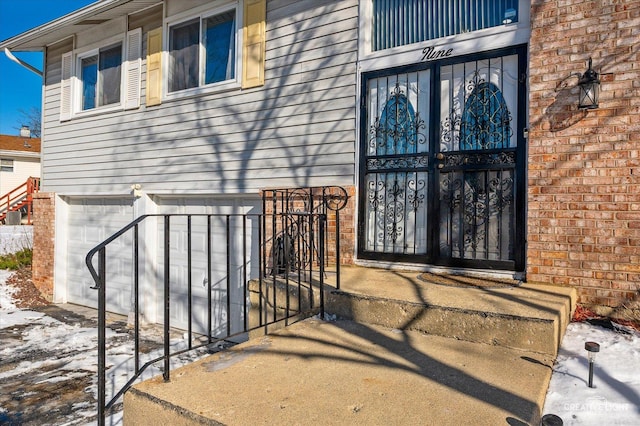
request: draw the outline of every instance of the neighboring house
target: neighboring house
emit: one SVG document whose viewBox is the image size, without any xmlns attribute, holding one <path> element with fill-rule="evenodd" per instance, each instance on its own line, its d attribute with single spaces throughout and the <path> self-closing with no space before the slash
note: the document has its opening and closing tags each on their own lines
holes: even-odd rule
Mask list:
<svg viewBox="0 0 640 426">
<path fill-rule="evenodd" d="M 640 2 L 528 1 L 302 0 L 103 0 L 0 43 L 0 50 L 44 50 L 43 191 L 51 194 L 51 209 L 55 205 L 54 300 L 93 305 L 96 299 L 83 261 L 87 250 L 141 214 L 161 212 L 259 212 L 261 189 L 340 185 L 353 194 L 348 208 L 354 212 L 353 233 L 345 233 L 355 263 L 377 266 L 437 267 L 509 273 L 528 280 L 576 286 L 581 302 L 605 310 L 637 297 L 640 279 L 640 85 L 639 54 Z M 599 108 L 578 109 L 579 81 L 591 56 L 600 80 Z M 113 310 L 127 312 L 130 302 L 125 283 L 120 301 L 111 301 Z"/>
<path fill-rule="evenodd" d="M 40 177 L 40 138 L 31 138 L 29 135 L 21 136 L 0 135 L 0 197 L 8 193 L 26 182 L 29 177 Z"/>
</svg>

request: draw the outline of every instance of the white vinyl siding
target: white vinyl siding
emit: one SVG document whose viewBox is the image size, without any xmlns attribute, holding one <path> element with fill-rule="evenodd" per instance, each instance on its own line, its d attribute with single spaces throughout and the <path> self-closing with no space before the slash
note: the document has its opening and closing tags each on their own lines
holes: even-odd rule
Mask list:
<svg viewBox="0 0 640 426">
<path fill-rule="evenodd" d="M 293 187 L 313 185 L 353 185 L 355 170 L 355 137 L 358 1 L 279 0 L 267 2 L 265 82 L 263 86 L 245 91 L 240 88 L 167 101 L 152 108 L 80 117 L 62 124 L 54 114 L 59 108 L 59 80 L 47 77 L 44 120 L 47 138 L 44 189 L 60 193 L 104 193 L 129 194 L 131 183 L 141 183 L 145 192 L 151 194 L 255 193 L 265 187 Z M 47 73 L 60 69 L 60 56 L 48 55 Z"/>
</svg>

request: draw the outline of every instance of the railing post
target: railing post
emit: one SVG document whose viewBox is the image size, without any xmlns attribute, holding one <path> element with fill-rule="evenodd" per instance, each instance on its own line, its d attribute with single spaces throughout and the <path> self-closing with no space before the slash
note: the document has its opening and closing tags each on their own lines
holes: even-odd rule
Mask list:
<svg viewBox="0 0 640 426">
<path fill-rule="evenodd" d="M 319 287 L 320 309 L 320 315 L 323 320 L 324 318 L 324 283 L 325 261 L 324 257 L 325 249 L 325 238 L 324 238 L 326 227 L 326 214 L 320 214 L 319 217 L 319 248 L 320 252 L 319 271 Z"/>
<path fill-rule="evenodd" d="M 105 266 L 106 264 L 106 247 L 99 249 L 98 264 L 98 275 L 99 279 L 98 288 L 98 376 L 98 422 L 99 426 L 105 426 L 105 420 L 106 386 L 106 282 L 105 284 L 106 276 Z"/>
<path fill-rule="evenodd" d="M 192 347 L 192 237 L 191 233 L 192 227 L 192 218 L 190 214 L 187 217 L 187 272 L 188 276 L 187 281 L 187 301 L 188 305 L 187 309 L 188 321 L 188 348 L 191 349 Z"/>
<path fill-rule="evenodd" d="M 227 335 L 231 334 L 231 270 L 231 260 L 230 262 L 231 254 L 230 231 L 230 215 L 226 215 L 226 298 L 227 320 Z"/>
<path fill-rule="evenodd" d="M 137 223 L 134 228 L 134 305 L 134 340 L 135 362 L 135 371 L 137 375 L 139 372 L 139 354 L 140 344 L 139 309 L 139 227 Z"/>
<path fill-rule="evenodd" d="M 169 340 L 170 336 L 170 216 L 165 214 L 164 221 L 164 365 L 163 378 L 166 383 L 170 380 L 170 344 Z"/>
<path fill-rule="evenodd" d="M 213 313 L 212 304 L 212 229 L 211 220 L 212 216 L 208 214 L 207 219 L 207 337 L 208 343 L 212 343 L 212 317 Z"/>
<path fill-rule="evenodd" d="M 341 238 L 340 229 L 340 219 L 339 210 L 336 210 L 335 213 L 336 232 L 335 233 L 336 242 L 335 247 L 336 253 L 335 251 L 336 267 L 336 289 L 340 291 L 340 236 Z"/>
</svg>

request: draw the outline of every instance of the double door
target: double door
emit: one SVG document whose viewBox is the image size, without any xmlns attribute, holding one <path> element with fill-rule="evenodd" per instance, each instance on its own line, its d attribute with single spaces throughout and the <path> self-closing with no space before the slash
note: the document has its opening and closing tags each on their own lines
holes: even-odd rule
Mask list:
<svg viewBox="0 0 640 426">
<path fill-rule="evenodd" d="M 525 51 L 519 47 L 506 51 L 365 74 L 363 78 L 360 178 L 359 258 L 413 262 L 485 269 L 489 268 L 522 271 L 524 267 L 525 181 L 526 154 L 524 133 L 525 121 Z"/>
</svg>

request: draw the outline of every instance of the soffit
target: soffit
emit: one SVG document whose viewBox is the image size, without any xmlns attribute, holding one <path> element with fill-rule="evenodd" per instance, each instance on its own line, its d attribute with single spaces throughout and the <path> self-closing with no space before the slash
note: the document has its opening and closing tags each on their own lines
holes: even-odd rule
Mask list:
<svg viewBox="0 0 640 426">
<path fill-rule="evenodd" d="M 42 51 L 44 47 L 55 43 L 100 23 L 131 14 L 161 3 L 159 0 L 100 0 L 76 11 L 0 42 L 0 50 L 7 48 L 12 51 Z"/>
</svg>

